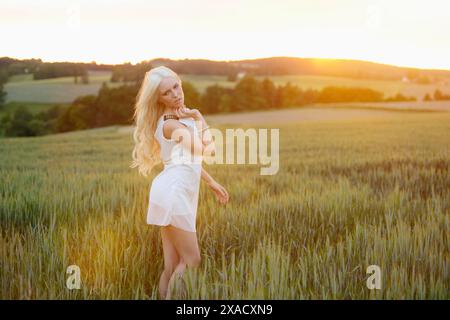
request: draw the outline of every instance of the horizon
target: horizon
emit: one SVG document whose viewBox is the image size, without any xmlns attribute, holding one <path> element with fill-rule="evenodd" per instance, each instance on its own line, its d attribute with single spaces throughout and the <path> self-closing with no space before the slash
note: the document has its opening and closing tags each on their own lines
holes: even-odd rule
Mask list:
<svg viewBox="0 0 450 320">
<path fill-rule="evenodd" d="M 280 2 L 271 1 L 260 3 L 255 0 L 240 1 L 232 0 L 222 3 L 210 3 L 204 0 L 162 2 L 133 0 L 129 1 L 117 0 L 106 2 L 102 0 L 63 0 L 59 2 L 44 0 L 37 3 L 30 0 L 4 0 L 0 5 L 0 28 L 4 29 L 2 55 L 19 59 L 40 59 L 47 62 L 77 62 L 107 64 L 137 63 L 163 57 L 171 60 L 200 59 L 219 61 L 231 61 L 277 57 L 294 57 L 308 59 L 338 59 L 364 61 L 400 67 L 433 70 L 450 70 L 450 45 L 445 32 L 450 29 L 450 20 L 447 16 L 450 11 L 450 3 L 443 0 L 431 0 L 425 3 L 417 0 L 392 2 L 385 0 L 337 0 L 332 2 L 320 0 L 314 2 L 287 0 Z"/>
<path fill-rule="evenodd" d="M 398 65 L 391 64 L 375 61 L 363 60 L 359 59 L 337 58 L 329 58 L 307 57 L 283 56 L 265 56 L 261 57 L 244 59 L 222 60 L 218 59 L 198 58 L 193 58 L 191 57 L 181 58 L 155 57 L 146 59 L 139 61 L 134 62 L 130 61 L 124 61 L 117 63 L 106 63 L 99 61 L 92 60 L 88 61 L 72 61 L 66 60 L 50 61 L 37 57 L 29 57 L 21 58 L 9 56 L 5 55 L 0 58 L 7 58 L 21 60 L 29 60 L 33 59 L 38 60 L 40 59 L 43 63 L 85 63 L 87 64 L 95 62 L 98 65 L 118 65 L 127 63 L 131 63 L 133 65 L 146 61 L 150 61 L 158 59 L 169 59 L 174 61 L 191 60 L 206 60 L 218 62 L 233 62 L 247 60 L 269 59 L 274 58 L 287 58 L 310 59 L 337 60 L 355 61 L 379 64 L 402 68 L 411 68 L 420 70 L 433 71 L 450 71 L 450 69 L 422 68 L 413 66 Z"/>
</svg>

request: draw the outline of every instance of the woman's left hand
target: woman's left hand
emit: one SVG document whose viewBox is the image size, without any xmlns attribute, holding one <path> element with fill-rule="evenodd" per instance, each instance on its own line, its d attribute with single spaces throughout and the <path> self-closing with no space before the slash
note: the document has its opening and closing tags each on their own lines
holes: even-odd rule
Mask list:
<svg viewBox="0 0 450 320">
<path fill-rule="evenodd" d="M 216 199 L 223 204 L 225 204 L 228 202 L 229 198 L 228 192 L 226 190 L 223 186 L 218 183 L 214 181 L 214 182 L 209 185 L 216 196 Z"/>
</svg>

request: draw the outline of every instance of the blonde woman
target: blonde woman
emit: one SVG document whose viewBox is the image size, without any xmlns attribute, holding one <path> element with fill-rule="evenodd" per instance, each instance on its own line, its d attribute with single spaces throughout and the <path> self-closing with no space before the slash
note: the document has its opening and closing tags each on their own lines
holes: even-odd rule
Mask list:
<svg viewBox="0 0 450 320">
<path fill-rule="evenodd" d="M 184 104 L 184 94 L 182 88 L 182 81 L 176 73 L 167 67 L 162 66 L 151 69 L 147 72 L 137 96 L 134 115 L 135 127 L 133 135 L 135 146 L 132 154 L 133 160 L 131 167 L 138 167 L 140 174 L 147 176 L 155 165 L 162 161 L 165 168 L 153 179 L 150 190 L 147 217 L 147 223 L 160 226 L 164 260 L 164 269 L 161 275 L 159 285 L 159 294 L 161 299 L 171 299 L 172 288 L 177 278 L 181 278 L 186 269 L 200 266 L 201 259 L 196 232 L 196 214 L 197 210 L 200 180 L 204 179 L 220 203 L 226 204 L 230 198 L 226 189 L 213 179 L 202 167 L 202 160 L 205 150 L 214 148 L 212 137 L 205 120 L 198 110 L 186 108 Z"/>
</svg>

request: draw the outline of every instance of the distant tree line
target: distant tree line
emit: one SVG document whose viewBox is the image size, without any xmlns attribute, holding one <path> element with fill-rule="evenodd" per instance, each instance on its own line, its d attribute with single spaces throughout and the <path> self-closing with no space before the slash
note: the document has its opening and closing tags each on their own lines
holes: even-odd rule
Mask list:
<svg viewBox="0 0 450 320">
<path fill-rule="evenodd" d="M 341 77 L 360 79 L 372 79 L 402 81 L 406 78 L 411 82 L 424 84 L 450 81 L 450 72 L 446 70 L 428 70 L 400 67 L 364 61 L 341 59 L 327 59 L 284 57 L 276 57 L 231 61 L 218 61 L 203 59 L 188 59 L 176 60 L 161 58 L 141 62 L 135 65 L 128 63 L 116 65 L 98 64 L 94 61 L 90 63 L 64 62 L 43 62 L 39 59 L 19 60 L 3 56 L 0 60 L 0 67 L 7 65 L 9 75 L 28 73 L 34 73 L 39 66 L 43 70 L 38 78 L 47 77 L 53 77 L 61 72 L 61 68 L 66 71 L 70 69 L 68 65 L 73 64 L 88 70 L 106 70 L 113 71 L 112 81 L 118 81 L 125 78 L 124 82 L 134 78 L 133 72 L 143 72 L 138 70 L 145 65 L 151 65 L 155 66 L 164 65 L 172 69 L 179 74 L 222 75 L 232 79 L 240 72 L 255 76 L 294 75 L 307 75 Z M 77 71 L 70 71 L 72 76 Z M 67 64 L 63 67 L 56 64 Z M 44 67 L 43 63 L 49 65 Z M 56 66 L 48 66 L 54 64 Z"/>
<path fill-rule="evenodd" d="M 75 80 L 74 81 L 76 84 L 78 81 L 78 77 L 80 77 L 83 83 L 87 83 L 88 76 L 88 72 L 87 68 L 83 64 L 75 63 L 43 63 L 38 65 L 33 73 L 33 80 L 45 79 L 62 77 L 73 76 Z"/>
<path fill-rule="evenodd" d="M 31 73 L 35 71 L 38 65 L 43 63 L 41 59 L 26 59 L 22 60 L 5 57 L 0 57 L 0 71 L 4 73 L 7 78 L 14 75 Z"/>
<path fill-rule="evenodd" d="M 90 63 L 68 62 L 44 62 L 40 59 L 25 59 L 23 60 L 6 57 L 0 57 L 0 73 L 6 74 L 6 79 L 14 75 L 29 74 L 33 74 L 33 80 L 54 78 L 68 76 L 74 76 L 75 82 L 78 82 L 78 77 L 80 78 L 80 82 L 86 82 L 88 70 L 112 70 L 113 66 L 114 65 L 98 64 L 94 61 Z"/>
<path fill-rule="evenodd" d="M 435 98 L 433 99 L 431 98 L 429 94 L 426 94 L 424 98 L 424 101 L 429 101 L 436 100 L 434 101 L 450 100 L 450 95 L 446 95 L 442 93 L 439 89 L 436 89 L 433 96 Z"/>
<path fill-rule="evenodd" d="M 234 88 L 228 88 L 217 85 L 208 86 L 202 94 L 189 81 L 183 81 L 183 88 L 186 106 L 199 109 L 204 114 L 211 114 L 223 112 L 234 112 L 254 110 L 265 110 L 295 107 L 316 103 L 355 102 L 415 101 L 416 97 L 409 97 L 399 94 L 384 99 L 383 93 L 371 89 L 355 87 L 325 87 L 320 90 L 309 89 L 305 90 L 289 82 L 282 85 L 276 85 L 269 79 L 258 80 L 251 76 L 246 76 L 238 81 Z M 89 95 L 78 97 L 68 106 L 55 106 L 47 111 L 32 115 L 25 107 L 17 108 L 13 111 L 6 113 L 0 121 L 0 128 L 5 136 L 30 136 L 115 125 L 131 125 L 135 101 L 142 79 L 140 81 L 114 88 L 108 87 L 106 83 L 103 84 L 97 95 Z M 434 99 L 450 99 L 450 96 L 444 95 L 437 89 L 434 94 Z"/>
<path fill-rule="evenodd" d="M 146 72 L 152 68 L 152 65 L 148 62 L 142 62 L 135 65 L 133 65 L 130 63 L 126 63 L 118 65 L 113 66 L 112 71 L 111 78 L 111 82 L 134 82 L 136 83 L 140 81 L 144 78 Z"/>
<path fill-rule="evenodd" d="M 265 58 L 230 61 L 216 61 L 204 59 L 189 59 L 175 60 L 164 58 L 158 58 L 144 62 L 155 66 L 164 65 L 170 68 L 179 74 L 221 75 L 231 79 L 241 72 L 254 76 L 310 75 L 317 76 L 343 77 L 357 79 L 369 79 L 403 81 L 406 79 L 410 82 L 421 84 L 427 84 L 442 81 L 446 82 L 450 81 L 450 72 L 447 70 L 428 70 L 400 67 L 364 61 L 341 59 L 324 59 L 308 58 L 286 57 L 271 57 Z M 132 69 L 134 66 L 129 63 L 116 66 L 125 69 Z"/>
</svg>

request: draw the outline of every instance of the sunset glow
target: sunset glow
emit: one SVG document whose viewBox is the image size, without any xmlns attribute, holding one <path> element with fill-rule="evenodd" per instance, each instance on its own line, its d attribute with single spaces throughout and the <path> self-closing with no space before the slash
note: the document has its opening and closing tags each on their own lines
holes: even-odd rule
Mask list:
<svg viewBox="0 0 450 320">
<path fill-rule="evenodd" d="M 0 4 L 0 25 L 3 37 L 0 55 L 21 59 L 30 58 L 40 58 L 46 61 L 78 61 L 104 63 L 138 62 L 155 58 L 233 60 L 281 56 L 354 59 L 421 68 L 450 69 L 450 18 L 450 2 L 443 0 L 419 1 L 354 0 L 316 1 L 179 1 L 121 1 L 49 1 L 3 0 Z"/>
</svg>

